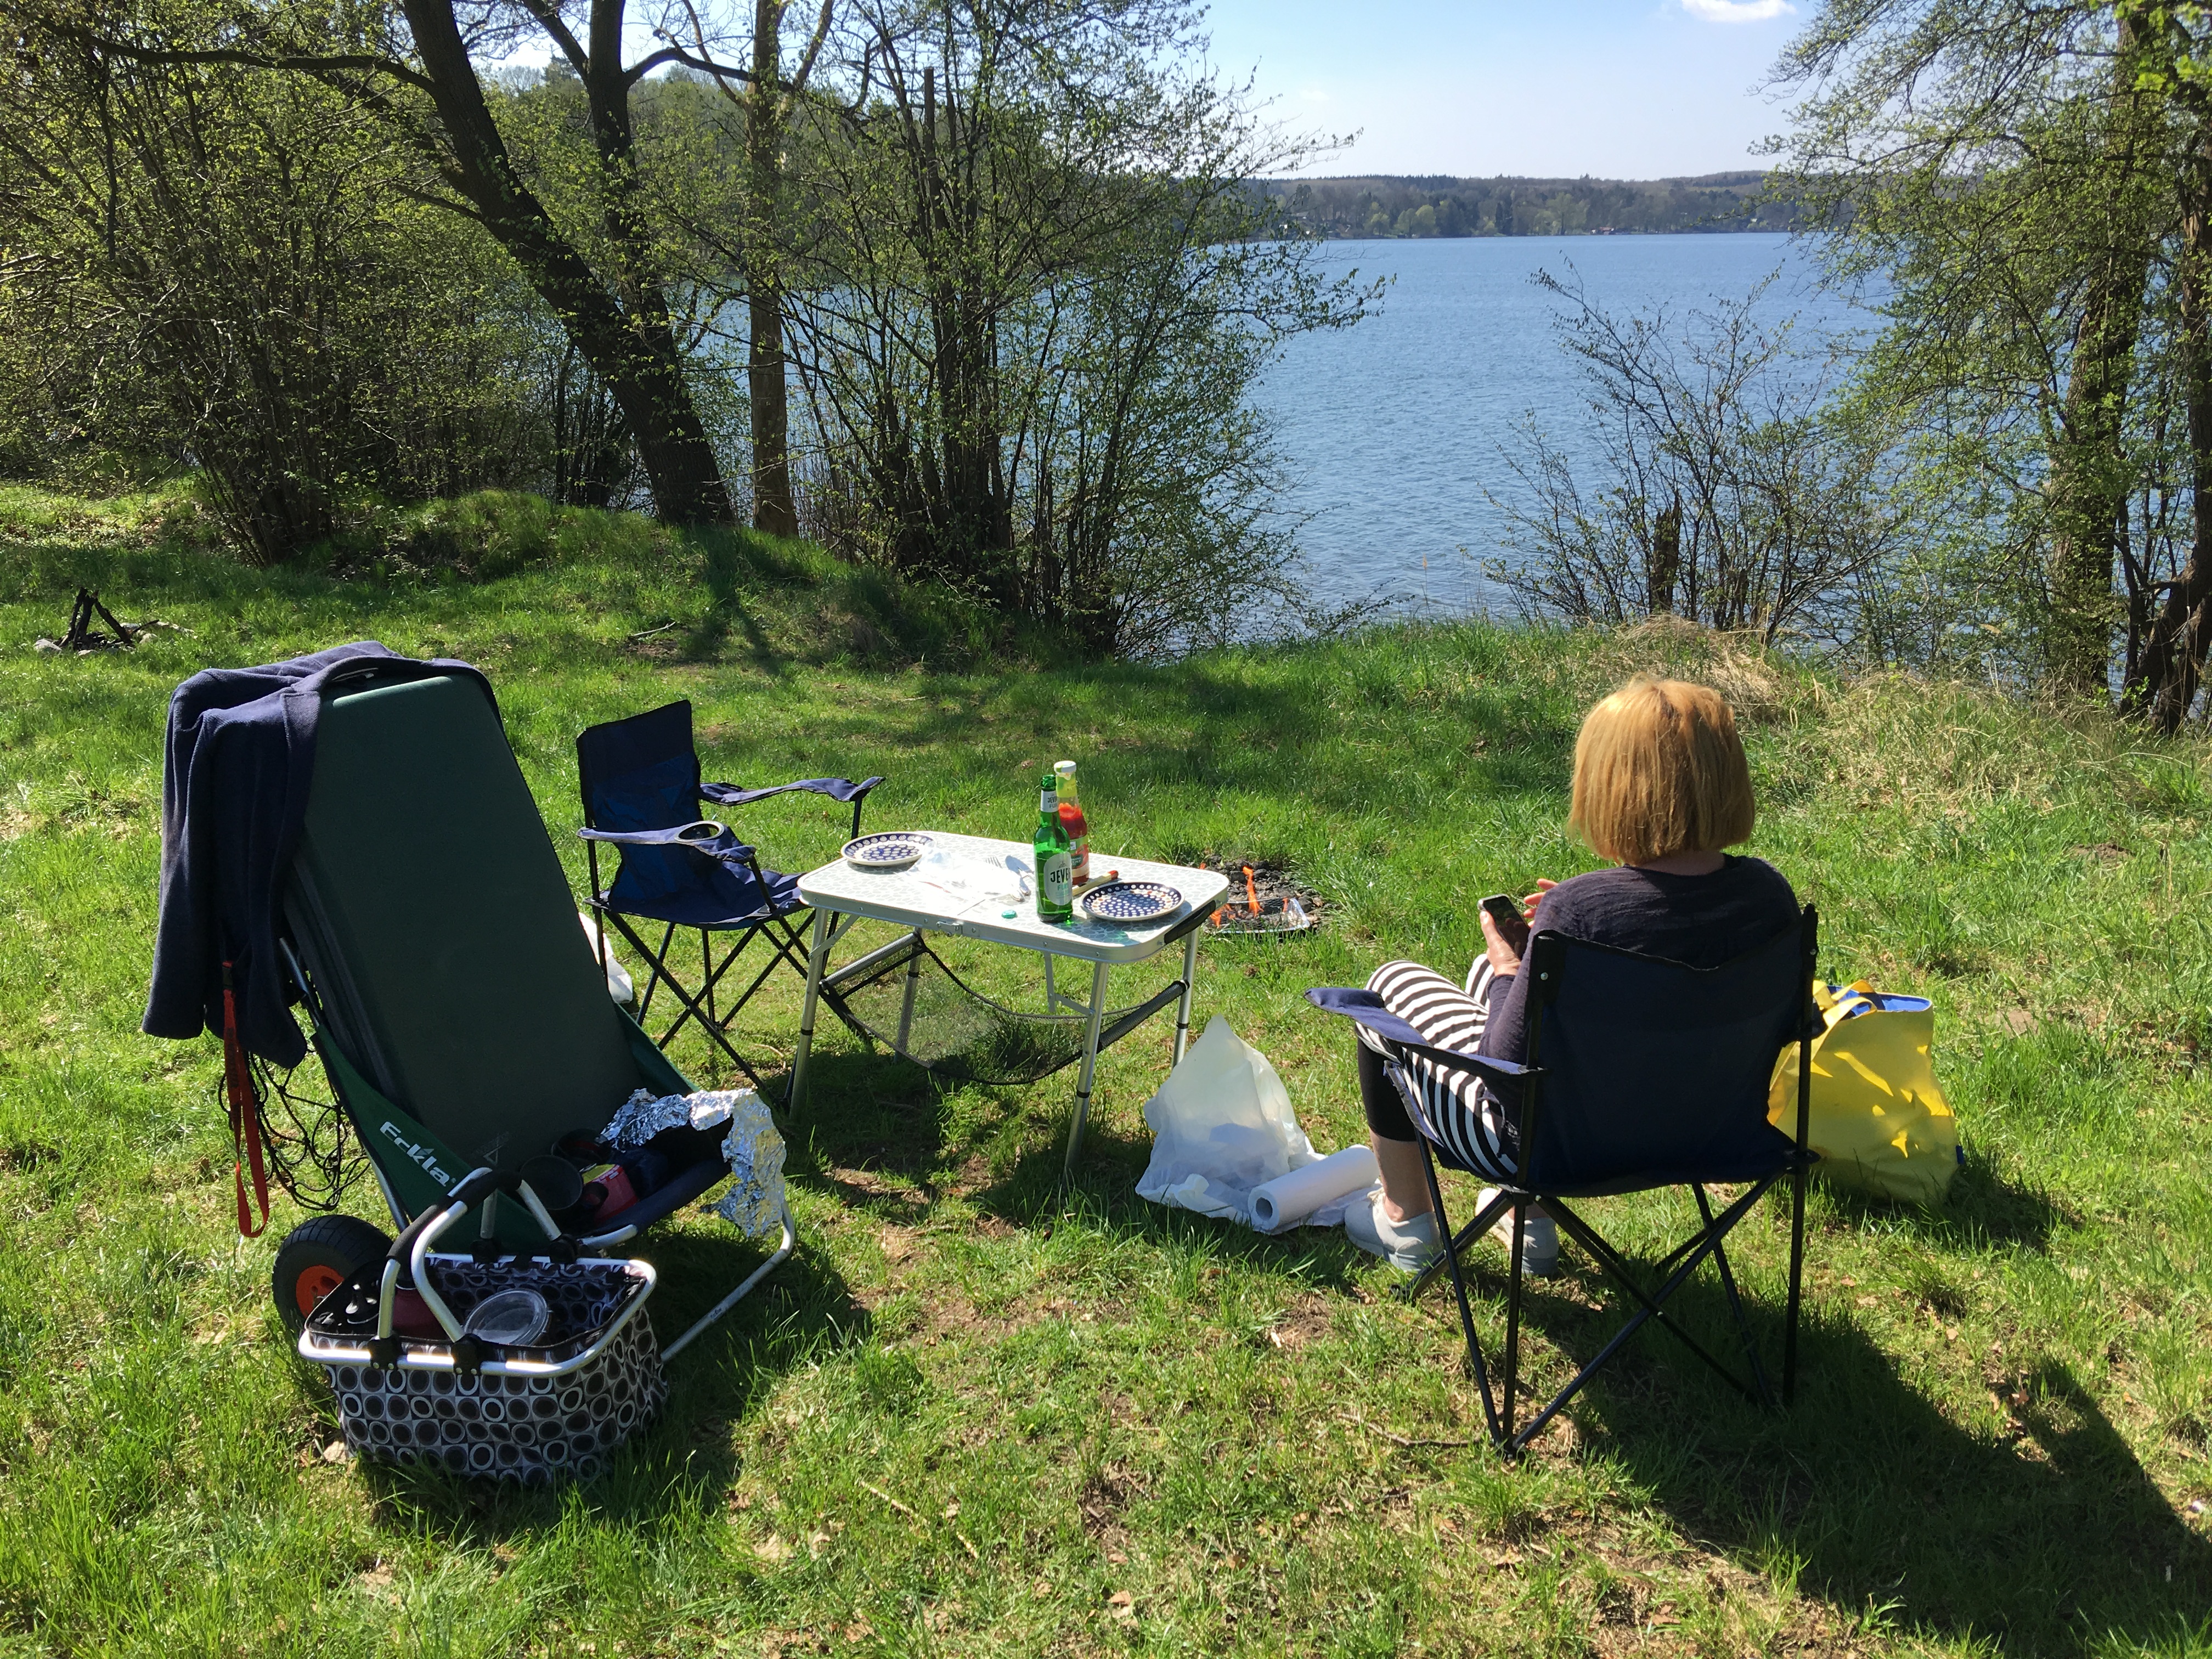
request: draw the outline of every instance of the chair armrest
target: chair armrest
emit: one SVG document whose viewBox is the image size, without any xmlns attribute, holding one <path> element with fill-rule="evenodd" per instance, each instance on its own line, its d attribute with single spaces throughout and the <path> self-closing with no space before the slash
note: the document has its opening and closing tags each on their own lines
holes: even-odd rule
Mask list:
<svg viewBox="0 0 2212 1659">
<path fill-rule="evenodd" d="M 857 782 L 843 778 L 825 778 L 799 781 L 775 786 L 749 789 L 726 783 L 702 782 L 697 788 L 701 798 L 720 805 L 736 806 L 775 795 L 795 791 L 816 793 L 842 803 L 851 803 L 864 799 L 867 793 L 884 781 L 880 775 Z"/>
<path fill-rule="evenodd" d="M 1473 1072 L 1495 1081 L 1520 1080 L 1540 1074 L 1540 1068 L 1486 1055 L 1440 1048 L 1430 1044 L 1415 1027 L 1386 1006 L 1379 994 L 1361 988 L 1314 988 L 1306 992 L 1308 1000 L 1322 1011 L 1347 1018 L 1379 1036 L 1399 1058 L 1419 1058 L 1446 1068 Z"/>
<path fill-rule="evenodd" d="M 575 833 L 583 840 L 622 845 L 684 847 L 708 857 L 750 862 L 757 857 L 755 848 L 738 842 L 726 826 L 711 820 L 701 820 L 690 824 L 664 830 L 621 832 L 581 828 Z"/>
</svg>

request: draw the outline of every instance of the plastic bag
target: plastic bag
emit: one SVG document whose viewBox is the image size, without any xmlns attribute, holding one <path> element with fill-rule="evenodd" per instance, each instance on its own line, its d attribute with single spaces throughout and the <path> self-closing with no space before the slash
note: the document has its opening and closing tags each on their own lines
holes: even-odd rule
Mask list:
<svg viewBox="0 0 2212 1659">
<path fill-rule="evenodd" d="M 1251 1199 L 1255 1188 L 1322 1160 L 1297 1120 L 1280 1079 L 1265 1057 L 1239 1038 L 1223 1017 L 1215 1016 L 1143 1112 L 1156 1137 L 1149 1166 L 1134 1190 L 1148 1200 L 1254 1225 Z M 1337 1224 L 1352 1203 L 1371 1187 L 1371 1179 L 1311 1210 L 1281 1218 L 1277 1226 Z"/>
<path fill-rule="evenodd" d="M 1961 1158 L 1956 1119 L 1935 1079 L 1932 1067 L 1933 1006 L 1925 999 L 1878 993 L 1861 981 L 1848 988 L 1814 987 L 1826 1026 L 1813 1046 L 1808 1140 L 1820 1158 L 1814 1172 L 1832 1184 L 1931 1208 L 1941 1204 Z M 1770 1093 L 1770 1122 L 1794 1136 L 1796 1121 L 1797 1046 L 1791 1042 L 1779 1056 Z"/>
</svg>

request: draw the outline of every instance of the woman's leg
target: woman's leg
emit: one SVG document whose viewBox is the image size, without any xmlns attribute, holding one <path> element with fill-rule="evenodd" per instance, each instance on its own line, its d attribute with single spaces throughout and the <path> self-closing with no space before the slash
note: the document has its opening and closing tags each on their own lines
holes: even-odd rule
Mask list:
<svg viewBox="0 0 2212 1659">
<path fill-rule="evenodd" d="M 1492 1180 L 1510 1179 L 1516 1162 L 1513 1127 L 1503 1109 L 1474 1073 L 1415 1060 L 1407 1068 L 1430 1127 L 1456 1162 Z M 1371 975 L 1367 987 L 1434 1046 L 1468 1052 L 1477 1048 L 1487 1023 L 1486 997 L 1474 995 L 1415 963 L 1393 961 Z M 1417 1133 L 1396 1089 L 1378 1063 L 1374 1069 L 1380 1089 L 1370 1090 L 1363 1061 L 1363 1097 L 1370 1101 L 1370 1124 L 1379 1138 L 1413 1140 Z M 1417 1214 L 1431 1207 L 1416 1145 L 1399 1184 L 1414 1188 L 1401 1198 L 1385 1176 L 1385 1194 Z M 1360 1045 L 1380 1059 L 1381 1046 L 1362 1030 Z M 1487 991 L 1486 961 L 1478 965 L 1479 991 Z M 1376 1095 L 1388 1096 L 1389 1114 L 1385 1114 Z"/>
<path fill-rule="evenodd" d="M 1363 1044 L 1357 1046 L 1360 1087 L 1372 1148 L 1381 1175 L 1383 1213 L 1393 1222 L 1405 1222 L 1433 1208 L 1417 1133 L 1407 1114 L 1402 1096 L 1389 1077 L 1381 1054 Z"/>
</svg>

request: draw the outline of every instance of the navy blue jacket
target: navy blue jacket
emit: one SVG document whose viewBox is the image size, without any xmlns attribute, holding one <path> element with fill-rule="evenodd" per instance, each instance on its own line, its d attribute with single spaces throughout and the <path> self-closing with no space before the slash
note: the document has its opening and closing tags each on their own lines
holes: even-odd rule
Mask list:
<svg viewBox="0 0 2212 1659">
<path fill-rule="evenodd" d="M 410 678 L 457 672 L 483 680 L 468 664 L 400 659 L 380 643 L 362 641 L 266 666 L 202 671 L 179 686 L 169 706 L 163 790 L 163 846 L 158 928 L 143 1031 L 160 1037 L 188 1038 L 222 1030 L 222 963 L 232 961 L 240 1039 L 246 1048 L 282 1066 L 295 1066 L 306 1054 L 306 1041 L 289 1011 L 290 993 L 274 942 L 281 927 L 282 886 L 306 816 L 318 720 L 326 684 L 365 659 L 376 659 L 381 672 Z"/>
</svg>

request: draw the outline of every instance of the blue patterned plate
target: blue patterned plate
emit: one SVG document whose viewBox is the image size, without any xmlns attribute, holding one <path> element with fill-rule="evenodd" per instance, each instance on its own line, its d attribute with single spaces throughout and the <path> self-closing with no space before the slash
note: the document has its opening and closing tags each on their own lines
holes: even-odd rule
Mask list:
<svg viewBox="0 0 2212 1659">
<path fill-rule="evenodd" d="M 860 837 L 848 842 L 841 851 L 845 862 L 856 868 L 880 872 L 897 871 L 913 865 L 928 851 L 933 838 L 921 832 L 885 832 Z"/>
<path fill-rule="evenodd" d="M 1136 927 L 1165 918 L 1182 908 L 1184 901 L 1177 888 L 1154 881 L 1120 881 L 1091 888 L 1078 898 L 1078 908 L 1086 921 L 1121 927 Z"/>
</svg>

